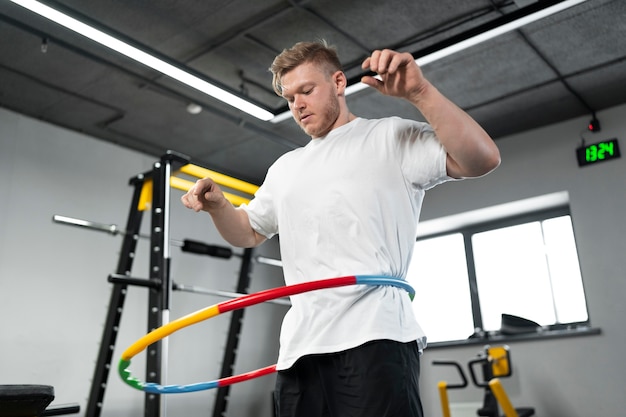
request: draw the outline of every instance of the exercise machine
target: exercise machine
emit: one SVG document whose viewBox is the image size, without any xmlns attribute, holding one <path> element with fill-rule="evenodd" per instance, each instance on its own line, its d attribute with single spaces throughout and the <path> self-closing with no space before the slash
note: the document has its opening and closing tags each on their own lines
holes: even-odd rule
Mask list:
<svg viewBox="0 0 626 417">
<path fill-rule="evenodd" d="M 482 407 L 476 411 L 478 416 L 487 417 L 501 417 L 500 408 L 504 417 L 532 417 L 536 411 L 531 407 L 514 408 L 502 384 L 501 379 L 512 375 L 509 347 L 505 345 L 497 346 L 486 346 L 478 355 L 478 357 L 469 361 L 468 366 L 469 374 L 474 385 L 484 389 L 484 394 Z M 445 365 L 454 366 L 461 378 L 461 382 L 450 384 L 445 381 L 439 381 L 438 387 L 443 417 L 451 417 L 448 396 L 448 390 L 465 388 L 468 384 L 464 370 L 458 362 L 453 361 L 435 360 L 432 365 Z M 478 378 L 477 367 L 482 375 Z"/>
</svg>

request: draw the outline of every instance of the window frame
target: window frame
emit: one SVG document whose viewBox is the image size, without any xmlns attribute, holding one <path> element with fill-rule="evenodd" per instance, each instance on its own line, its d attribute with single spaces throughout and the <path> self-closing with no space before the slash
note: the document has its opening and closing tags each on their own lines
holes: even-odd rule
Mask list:
<svg viewBox="0 0 626 417">
<path fill-rule="evenodd" d="M 492 219 L 486 219 L 468 224 L 464 224 L 444 230 L 421 235 L 416 238 L 415 242 L 457 233 L 463 235 L 470 292 L 470 297 L 474 328 L 483 330 L 483 323 L 477 284 L 472 239 L 474 234 L 502 228 L 564 216 L 571 216 L 570 204 L 561 204 L 553 207 L 542 208 Z M 585 306 L 587 313 L 587 320 L 583 322 L 554 324 L 543 327 L 536 332 L 516 334 L 502 334 L 499 330 L 486 332 L 482 330 L 465 339 L 457 340 L 443 341 L 428 343 L 428 347 L 448 347 L 453 346 L 511 342 L 510 341 L 547 339 L 577 336 L 596 335 L 601 333 L 601 329 L 592 327 L 587 300 L 585 296 Z M 585 290 L 584 280 L 581 276 L 583 291 Z M 577 233 L 573 230 L 575 239 Z"/>
</svg>

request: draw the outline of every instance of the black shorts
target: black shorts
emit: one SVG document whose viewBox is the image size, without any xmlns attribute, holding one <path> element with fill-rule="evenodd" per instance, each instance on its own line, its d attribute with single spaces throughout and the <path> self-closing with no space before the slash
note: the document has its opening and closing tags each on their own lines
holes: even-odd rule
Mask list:
<svg viewBox="0 0 626 417">
<path fill-rule="evenodd" d="M 356 348 L 337 353 L 310 355 L 300 358 L 291 368 L 278 372 L 275 393 L 276 417 L 423 417 L 418 383 L 420 368 L 418 347 L 416 342 L 403 343 L 386 340 L 380 340 L 367 343 Z"/>
</svg>

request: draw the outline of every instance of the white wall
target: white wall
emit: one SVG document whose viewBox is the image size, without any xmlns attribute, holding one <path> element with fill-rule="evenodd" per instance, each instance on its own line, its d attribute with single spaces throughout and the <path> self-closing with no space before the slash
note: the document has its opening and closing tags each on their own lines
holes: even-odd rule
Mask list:
<svg viewBox="0 0 626 417">
<path fill-rule="evenodd" d="M 503 164 L 492 174 L 482 179 L 445 184 L 427 193 L 422 216 L 425 220 L 560 191 L 568 191 L 591 324 L 602 329 L 602 335 L 510 343 L 514 375 L 502 381 L 515 406 L 535 406 L 537 416 L 559 416 L 576 417 L 625 415 L 626 362 L 623 355 L 626 338 L 625 316 L 626 272 L 626 157 L 583 168 L 578 168 L 575 153 L 589 117 L 578 119 L 498 140 Z M 441 415 L 436 388 L 438 380 L 448 378 L 441 367 L 433 367 L 430 363 L 436 359 L 452 359 L 465 363 L 476 356 L 482 346 L 427 349 L 423 357 L 422 391 L 428 416 Z M 626 105 L 598 113 L 603 130 L 596 134 L 584 133 L 587 143 L 618 137 L 623 154 L 626 150 Z M 459 402 L 482 400 L 481 391 L 469 389 L 450 391 L 450 401 Z M 506 271 L 502 271 L 502 281 L 506 282 Z"/>
<path fill-rule="evenodd" d="M 41 383 L 55 386 L 57 403 L 80 402 L 84 412 L 110 289 L 105 277 L 115 270 L 121 239 L 91 231 L 51 223 L 53 213 L 124 226 L 132 192 L 127 179 L 152 167 L 153 159 L 0 109 L 0 363 L 0 384 Z M 625 415 L 626 362 L 622 355 L 626 341 L 624 296 L 626 292 L 626 226 L 623 219 L 626 208 L 626 158 L 579 169 L 574 153 L 589 118 L 582 118 L 499 140 L 503 161 L 501 168 L 486 178 L 442 185 L 427 193 L 422 218 L 426 220 L 558 191 L 568 191 L 592 325 L 602 328 L 602 335 L 511 343 L 514 376 L 503 381 L 514 404 L 535 406 L 537 416 L 576 417 Z M 170 341 L 169 383 L 189 383 L 217 378 L 229 319 L 219 317 L 176 334 Z M 263 304 L 246 310 L 236 373 L 271 364 L 276 359 L 278 327 L 285 309 Z M 216 289 L 233 290 L 239 265 L 236 259 L 228 261 L 198 257 L 173 249 L 172 272 L 175 281 Z M 429 348 L 423 356 L 421 384 L 426 416 L 441 415 L 436 387 L 444 371 L 429 364 L 433 359 L 454 359 L 464 363 L 478 353 L 480 346 L 459 348 Z M 270 416 L 273 376 L 232 386 L 228 416 Z M 132 288 L 128 297 L 115 356 L 145 332 L 146 290 Z M 143 394 L 125 386 L 112 371 L 104 407 L 104 416 L 138 416 L 143 410 Z M 222 242 L 207 218 L 172 205 L 172 238 L 192 238 L 212 243 Z M 208 415 L 212 412 L 214 391 L 168 397 L 169 415 Z M 603 130 L 595 135 L 586 134 L 588 142 L 617 137 L 626 153 L 626 105 L 598 113 Z M 173 298 L 172 319 L 222 300 L 215 297 L 176 293 Z M 254 271 L 251 291 L 283 285 L 280 272 L 269 266 L 256 265 Z M 452 402 L 474 402 L 482 400 L 481 391 L 469 388 L 449 393 Z M 132 275 L 146 277 L 147 255 L 138 255 Z M 277 258 L 275 242 L 263 246 L 258 253 Z M 133 362 L 133 372 L 142 378 L 140 355 Z M 137 253 L 148 247 L 143 242 Z"/>
<path fill-rule="evenodd" d="M 121 237 L 91 230 L 52 223 L 52 215 L 57 214 L 125 227 L 133 190 L 128 184 L 129 178 L 151 169 L 156 159 L 0 109 L 0 329 L 0 384 L 48 384 L 54 386 L 56 394 L 55 404 L 79 403 L 84 414 L 112 286 L 106 277 L 115 271 L 122 242 Z M 168 384 L 182 384 L 214 380 L 219 376 L 230 316 L 226 314 L 176 333 L 169 341 Z M 117 374 L 116 367 L 122 351 L 146 332 L 147 289 L 129 287 L 105 398 L 102 416 L 142 416 L 144 395 L 124 384 Z M 286 307 L 267 304 L 246 309 L 235 373 L 247 372 L 276 362 L 279 325 Z M 172 247 L 172 278 L 176 283 L 234 292 L 240 265 L 239 257 L 226 260 L 189 254 Z M 271 393 L 275 377 L 269 376 L 232 386 L 227 416 L 253 415 L 263 417 L 272 415 Z M 178 240 L 188 238 L 226 246 L 213 227 L 208 216 L 184 209 L 177 201 L 182 192 L 174 190 L 172 194 L 171 237 Z M 212 415 L 216 390 L 197 393 L 167 396 L 167 415 Z M 225 300 L 215 296 L 175 292 L 172 298 L 171 319 Z M 259 264 L 253 266 L 251 292 L 283 285 L 281 269 Z M 147 241 L 141 240 L 131 275 L 146 279 L 149 262 Z M 144 380 L 144 353 L 133 358 L 131 369 L 134 375 Z M 278 258 L 276 243 L 270 242 L 254 253 Z M 147 234 L 151 213 L 145 213 L 142 224 L 142 231 Z"/>
</svg>

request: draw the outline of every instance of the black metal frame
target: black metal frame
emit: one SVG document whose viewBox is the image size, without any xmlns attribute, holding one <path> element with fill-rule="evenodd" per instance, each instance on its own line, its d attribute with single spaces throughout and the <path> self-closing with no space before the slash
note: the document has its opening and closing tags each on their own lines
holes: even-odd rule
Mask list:
<svg viewBox="0 0 626 417">
<path fill-rule="evenodd" d="M 237 349 L 241 330 L 244 312 L 243 308 L 232 312 L 228 336 L 223 358 L 220 378 L 224 378 L 233 375 Z M 247 293 L 250 280 L 252 253 L 253 249 L 245 249 L 243 254 L 241 267 L 236 291 L 239 293 Z M 228 405 L 228 397 L 230 390 L 230 386 L 227 386 L 218 388 L 213 414 L 213 417 L 223 417 Z"/>
<path fill-rule="evenodd" d="M 112 288 L 107 316 L 102 335 L 100 347 L 96 363 L 85 416 L 90 417 L 96 417 L 100 415 L 103 404 L 104 396 L 120 322 L 126 295 L 127 285 L 122 283 L 115 283 Z M 128 275 L 132 268 L 137 241 L 134 235 L 139 233 L 143 212 L 137 209 L 144 180 L 140 176 L 130 180 L 130 184 L 135 187 L 126 228 L 127 233 L 123 238 L 120 255 L 116 272 L 121 275 Z"/>
<path fill-rule="evenodd" d="M 155 163 L 151 172 L 141 174 L 130 180 L 130 184 L 135 187 L 132 200 L 116 273 L 109 276 L 109 280 L 113 285 L 109 306 L 93 377 L 85 417 L 99 417 L 102 410 L 104 397 L 128 285 L 147 287 L 149 292 L 148 309 L 148 332 L 160 327 L 169 320 L 170 301 L 173 284 L 170 276 L 169 231 L 170 181 L 171 174 L 182 166 L 189 163 L 189 157 L 169 151 Z M 130 278 L 143 212 L 139 207 L 143 186 L 148 179 L 153 181 L 150 242 L 150 279 Z M 243 317 L 243 310 L 233 311 L 222 365 L 221 378 L 232 375 Z M 149 346 L 147 352 L 145 381 L 160 384 L 163 376 L 162 362 L 167 359 L 167 348 L 166 341 L 160 341 Z M 246 293 L 249 286 L 253 249 L 246 249 L 243 254 L 237 289 L 238 293 Z M 146 393 L 144 403 L 144 416 L 149 417 L 159 417 L 162 413 L 162 403 L 159 395 Z M 229 387 L 218 388 L 213 416 L 223 416 L 226 411 Z"/>
</svg>

